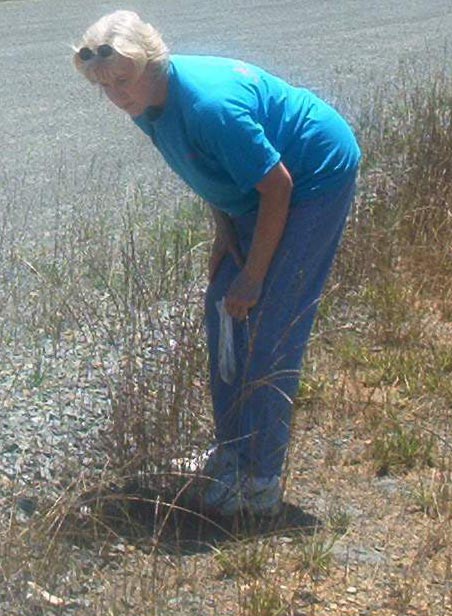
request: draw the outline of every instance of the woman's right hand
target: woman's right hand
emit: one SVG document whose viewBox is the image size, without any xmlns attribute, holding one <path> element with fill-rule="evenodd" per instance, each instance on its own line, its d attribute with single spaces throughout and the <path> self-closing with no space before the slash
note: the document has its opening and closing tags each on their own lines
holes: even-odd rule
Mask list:
<svg viewBox="0 0 452 616">
<path fill-rule="evenodd" d="M 244 264 L 244 259 L 241 252 L 236 232 L 232 223 L 228 215 L 212 207 L 214 218 L 216 225 L 216 235 L 212 247 L 209 262 L 209 282 L 212 282 L 221 263 L 226 254 L 230 253 L 234 260 L 238 268 L 242 268 Z"/>
<path fill-rule="evenodd" d="M 228 247 L 226 242 L 217 234 L 215 237 L 211 250 L 209 261 L 209 267 L 208 274 L 210 283 L 212 282 L 219 267 L 223 259 L 228 252 Z"/>
</svg>

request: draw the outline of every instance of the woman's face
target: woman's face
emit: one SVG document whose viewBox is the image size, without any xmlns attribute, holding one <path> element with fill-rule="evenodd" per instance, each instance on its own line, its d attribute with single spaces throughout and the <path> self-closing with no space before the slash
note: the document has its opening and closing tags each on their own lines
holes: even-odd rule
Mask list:
<svg viewBox="0 0 452 616">
<path fill-rule="evenodd" d="M 149 75 L 149 71 L 144 70 L 141 74 L 132 60 L 126 57 L 118 56 L 110 63 L 104 65 L 100 64 L 96 69 L 96 79 L 108 98 L 119 108 L 132 116 L 141 115 L 152 102 L 152 83 Z"/>
</svg>

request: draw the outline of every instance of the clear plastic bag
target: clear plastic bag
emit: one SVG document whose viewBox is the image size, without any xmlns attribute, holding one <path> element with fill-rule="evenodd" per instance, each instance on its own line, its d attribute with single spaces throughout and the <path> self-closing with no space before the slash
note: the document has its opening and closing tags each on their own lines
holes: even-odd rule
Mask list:
<svg viewBox="0 0 452 616">
<path fill-rule="evenodd" d="M 236 366 L 234 349 L 233 326 L 232 318 L 227 312 L 225 307 L 224 297 L 215 304 L 219 314 L 219 330 L 218 353 L 218 365 L 221 378 L 225 383 L 230 384 L 234 381 L 236 373 Z"/>
</svg>

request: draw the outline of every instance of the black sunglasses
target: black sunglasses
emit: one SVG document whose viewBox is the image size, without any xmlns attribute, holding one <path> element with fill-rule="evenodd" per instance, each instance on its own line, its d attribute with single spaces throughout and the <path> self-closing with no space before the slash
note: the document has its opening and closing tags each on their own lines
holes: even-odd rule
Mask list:
<svg viewBox="0 0 452 616">
<path fill-rule="evenodd" d="M 102 58 L 106 58 L 112 55 L 114 50 L 112 46 L 108 44 L 103 44 L 98 46 L 96 52 L 88 47 L 83 47 L 78 51 L 78 55 L 82 61 L 87 61 L 91 59 L 96 55 Z"/>
</svg>

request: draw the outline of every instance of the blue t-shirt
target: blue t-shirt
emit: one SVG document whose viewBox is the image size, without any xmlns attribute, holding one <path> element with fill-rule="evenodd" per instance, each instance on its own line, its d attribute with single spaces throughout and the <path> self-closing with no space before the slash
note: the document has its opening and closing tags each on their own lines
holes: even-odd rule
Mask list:
<svg viewBox="0 0 452 616">
<path fill-rule="evenodd" d="M 280 160 L 287 168 L 294 182 L 291 203 L 298 203 L 336 189 L 354 175 L 360 158 L 360 151 L 350 127 L 336 111 L 308 90 L 295 87 L 257 67 L 241 61 L 217 57 L 172 55 L 170 61 L 167 99 L 161 114 L 154 118 L 146 112 L 132 119 L 150 137 L 169 165 L 195 192 L 211 204 L 233 215 L 241 215 L 258 207 L 259 194 L 255 187 Z"/>
</svg>

